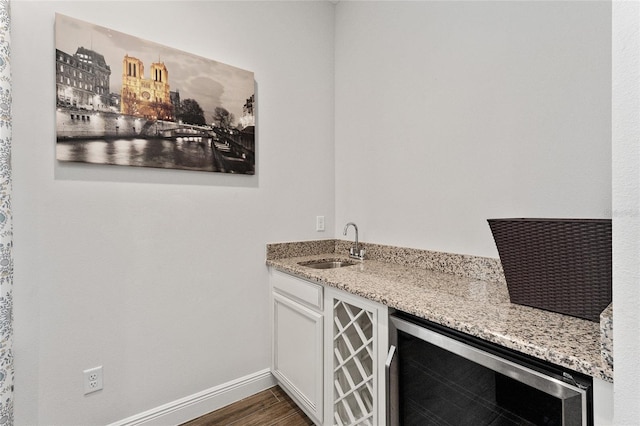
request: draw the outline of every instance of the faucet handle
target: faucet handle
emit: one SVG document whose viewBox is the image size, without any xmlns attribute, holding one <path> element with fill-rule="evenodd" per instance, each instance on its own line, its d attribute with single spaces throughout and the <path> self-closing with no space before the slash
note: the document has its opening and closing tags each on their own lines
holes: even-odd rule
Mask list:
<svg viewBox="0 0 640 426">
<path fill-rule="evenodd" d="M 349 254 L 351 258 L 359 259 L 360 260 L 364 260 L 365 254 L 366 253 L 364 248 L 357 250 L 353 247 L 352 246 L 349 250 Z"/>
</svg>

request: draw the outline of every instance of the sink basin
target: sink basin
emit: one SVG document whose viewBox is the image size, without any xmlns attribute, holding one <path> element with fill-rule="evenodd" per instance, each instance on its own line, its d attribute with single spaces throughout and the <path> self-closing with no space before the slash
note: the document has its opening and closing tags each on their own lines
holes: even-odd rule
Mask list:
<svg viewBox="0 0 640 426">
<path fill-rule="evenodd" d="M 354 265 L 355 263 L 347 260 L 331 259 L 327 260 L 326 258 L 322 260 L 318 260 L 302 262 L 298 263 L 299 265 L 311 268 L 318 269 L 332 269 L 337 268 Z"/>
</svg>

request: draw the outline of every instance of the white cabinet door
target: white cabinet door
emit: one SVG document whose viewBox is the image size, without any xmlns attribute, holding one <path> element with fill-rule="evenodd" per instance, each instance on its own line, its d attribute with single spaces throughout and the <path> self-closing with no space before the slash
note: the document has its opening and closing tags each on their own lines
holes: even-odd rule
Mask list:
<svg viewBox="0 0 640 426">
<path fill-rule="evenodd" d="M 280 383 L 301 406 L 301 407 L 312 419 L 321 425 L 323 418 L 323 324 L 323 315 L 289 298 L 274 291 L 273 296 L 273 347 L 272 372 Z"/>
<path fill-rule="evenodd" d="M 385 385 L 384 362 L 388 344 L 387 307 L 341 291 L 327 288 L 325 292 L 326 321 L 325 342 L 326 357 L 328 363 L 325 392 L 328 401 L 325 424 L 340 425 L 367 425 L 376 426 L 385 424 Z"/>
</svg>

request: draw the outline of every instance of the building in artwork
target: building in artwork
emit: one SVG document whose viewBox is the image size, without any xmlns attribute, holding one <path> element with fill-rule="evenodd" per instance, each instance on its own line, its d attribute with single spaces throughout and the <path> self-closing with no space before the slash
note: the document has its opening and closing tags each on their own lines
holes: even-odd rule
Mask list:
<svg viewBox="0 0 640 426">
<path fill-rule="evenodd" d="M 237 142 L 242 146 L 250 153 L 252 161 L 254 161 L 255 145 L 255 94 L 252 94 L 246 101 L 243 107 L 243 115 L 240 120 L 240 126 L 241 130 L 238 134 Z"/>
<path fill-rule="evenodd" d="M 240 127 L 245 128 L 255 126 L 254 104 L 255 102 L 255 94 L 252 94 L 246 101 L 243 107 L 243 115 L 240 119 Z"/>
<path fill-rule="evenodd" d="M 174 118 L 180 117 L 182 113 L 181 106 L 181 99 L 180 95 L 179 90 L 175 90 L 177 91 L 171 91 L 170 94 L 170 99 L 173 109 L 173 114 Z"/>
<path fill-rule="evenodd" d="M 56 49 L 56 82 L 57 104 L 62 106 L 79 108 L 89 110 L 106 111 L 111 107 L 109 88 L 109 81 L 111 73 L 110 67 L 106 63 L 103 55 L 80 46 L 74 55 Z"/>
<path fill-rule="evenodd" d="M 174 116 L 174 111 L 171 100 L 168 71 L 163 62 L 151 63 L 150 76 L 147 80 L 144 76 L 144 66 L 141 60 L 131 56 L 125 55 L 123 62 L 122 84 L 120 104 L 120 112 L 124 114 L 159 120 L 172 120 Z"/>
</svg>

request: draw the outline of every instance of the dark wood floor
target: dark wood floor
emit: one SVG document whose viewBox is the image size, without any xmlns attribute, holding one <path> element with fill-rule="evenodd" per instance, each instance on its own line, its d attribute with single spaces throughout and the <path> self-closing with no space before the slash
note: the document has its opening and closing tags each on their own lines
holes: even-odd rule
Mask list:
<svg viewBox="0 0 640 426">
<path fill-rule="evenodd" d="M 211 426 L 215 425 L 234 426 L 303 426 L 313 425 L 312 421 L 305 415 L 279 386 L 276 386 L 186 423 L 181 426 Z"/>
</svg>

